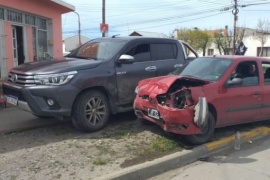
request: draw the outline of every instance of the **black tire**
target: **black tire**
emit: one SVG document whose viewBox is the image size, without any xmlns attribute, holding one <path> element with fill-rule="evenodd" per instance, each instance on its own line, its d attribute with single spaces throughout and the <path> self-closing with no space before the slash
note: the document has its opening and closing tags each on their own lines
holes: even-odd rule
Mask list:
<svg viewBox="0 0 270 180">
<path fill-rule="evenodd" d="M 191 135 L 184 136 L 185 140 L 190 143 L 194 145 L 199 145 L 208 142 L 210 140 L 214 133 L 215 125 L 215 121 L 214 117 L 210 111 L 208 114 L 208 120 L 204 127 L 202 128 L 202 132 L 201 134 Z"/>
<path fill-rule="evenodd" d="M 108 123 L 110 115 L 110 109 L 108 100 L 104 94 L 100 92 L 95 90 L 91 90 L 84 93 L 79 96 L 76 101 L 73 108 L 72 117 L 72 122 L 75 127 L 79 130 L 87 132 L 92 132 L 100 130 L 104 128 Z"/>
</svg>

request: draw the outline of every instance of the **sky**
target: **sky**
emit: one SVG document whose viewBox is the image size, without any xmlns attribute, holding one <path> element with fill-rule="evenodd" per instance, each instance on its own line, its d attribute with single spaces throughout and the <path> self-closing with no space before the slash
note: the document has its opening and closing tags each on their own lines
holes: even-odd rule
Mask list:
<svg viewBox="0 0 270 180">
<path fill-rule="evenodd" d="M 229 30 L 233 30 L 234 18 L 232 12 L 235 0 L 153 0 L 105 0 L 105 21 L 109 26 L 108 36 L 118 35 L 127 36 L 135 31 L 141 31 L 162 33 L 169 36 L 172 34 L 175 29 L 188 28 L 198 28 L 204 30 L 212 30 L 224 28 L 228 26 Z M 81 34 L 91 39 L 103 36 L 100 30 L 100 23 L 102 23 L 102 0 L 62 0 L 76 7 L 75 10 L 80 16 L 81 30 Z M 256 26 L 259 19 L 266 19 L 270 20 L 270 0 L 237 0 L 239 10 L 238 14 L 237 26 L 246 27 L 256 29 Z M 78 34 L 78 16 L 73 12 L 62 14 L 62 28 L 64 37 L 69 37 Z"/>
</svg>

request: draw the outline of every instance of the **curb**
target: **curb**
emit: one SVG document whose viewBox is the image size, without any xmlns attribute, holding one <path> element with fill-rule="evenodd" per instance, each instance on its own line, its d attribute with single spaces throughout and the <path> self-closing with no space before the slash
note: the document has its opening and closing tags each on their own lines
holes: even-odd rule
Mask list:
<svg viewBox="0 0 270 180">
<path fill-rule="evenodd" d="M 196 161 L 201 158 L 204 158 L 208 156 L 227 149 L 233 146 L 235 138 L 233 134 L 232 136 L 226 137 L 219 140 L 215 141 L 196 147 L 191 150 L 186 150 L 179 152 L 151 161 L 146 162 L 138 165 L 133 166 L 105 175 L 96 179 L 100 180 L 124 180 L 128 179 L 131 180 L 146 179 L 158 175 L 167 171 L 175 169 L 186 165 Z M 241 138 L 241 143 L 254 139 L 262 138 L 270 134 L 270 127 L 259 127 L 248 131 L 240 132 Z"/>
</svg>

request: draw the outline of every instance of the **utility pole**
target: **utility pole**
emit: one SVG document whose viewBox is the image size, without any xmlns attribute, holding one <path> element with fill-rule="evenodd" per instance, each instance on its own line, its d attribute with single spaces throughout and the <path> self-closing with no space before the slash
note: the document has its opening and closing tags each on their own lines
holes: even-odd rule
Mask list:
<svg viewBox="0 0 270 180">
<path fill-rule="evenodd" d="M 105 0 L 102 0 L 102 24 L 105 24 Z M 105 32 L 102 32 L 102 37 L 105 37 Z"/>
<path fill-rule="evenodd" d="M 236 24 L 238 20 L 238 16 L 236 15 L 240 12 L 239 11 L 238 7 L 242 7 L 243 8 L 249 6 L 258 5 L 265 4 L 269 4 L 270 2 L 260 3 L 256 3 L 241 5 L 238 4 L 238 0 L 234 0 L 234 5 L 233 5 L 220 9 L 220 11 L 226 11 L 232 9 L 232 13 L 234 16 L 234 25 L 233 40 L 233 50 L 232 54 L 234 55 L 235 53 L 236 37 L 236 33 L 237 27 L 236 29 Z"/>
<path fill-rule="evenodd" d="M 81 46 L 82 45 L 81 40 L 81 27 L 80 20 L 80 16 L 77 12 L 73 11 L 76 15 L 77 13 L 78 19 L 78 30 L 79 42 L 79 46 Z"/>
<path fill-rule="evenodd" d="M 236 23 L 238 19 L 238 16 L 237 15 L 239 12 L 237 1 L 238 0 L 233 0 L 235 1 L 234 8 L 232 11 L 232 13 L 234 16 L 234 26 L 233 41 L 233 50 L 232 54 L 234 55 L 235 54 L 235 50 L 236 46 L 235 48 L 236 42 Z"/>
</svg>

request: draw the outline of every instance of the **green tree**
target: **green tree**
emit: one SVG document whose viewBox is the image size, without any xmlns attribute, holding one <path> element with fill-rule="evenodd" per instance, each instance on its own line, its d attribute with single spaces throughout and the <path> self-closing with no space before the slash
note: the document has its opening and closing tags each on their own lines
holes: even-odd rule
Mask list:
<svg viewBox="0 0 270 180">
<path fill-rule="evenodd" d="M 205 56 L 207 47 L 209 47 L 209 46 L 211 42 L 211 36 L 208 32 L 207 30 L 201 30 L 197 28 L 191 29 L 187 29 L 183 28 L 185 29 L 179 29 L 177 32 L 177 39 L 182 40 L 186 42 L 191 46 L 197 51 L 201 51 L 203 52 L 203 56 Z"/>
<path fill-rule="evenodd" d="M 207 30 L 203 30 L 195 29 L 192 33 L 192 34 L 194 41 L 194 45 L 193 43 L 194 49 L 198 50 L 196 51 L 201 51 L 203 52 L 203 56 L 207 55 L 206 54 L 206 51 L 210 44 L 211 44 L 212 40 L 211 36 Z"/>
</svg>

